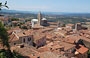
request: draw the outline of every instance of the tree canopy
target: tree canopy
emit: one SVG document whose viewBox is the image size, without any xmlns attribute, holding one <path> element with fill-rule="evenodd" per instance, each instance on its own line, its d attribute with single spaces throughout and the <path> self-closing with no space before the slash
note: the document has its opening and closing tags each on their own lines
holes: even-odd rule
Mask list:
<svg viewBox="0 0 90 58">
<path fill-rule="evenodd" d="M 15 52 L 11 52 L 8 40 L 9 40 L 8 34 L 7 31 L 4 27 L 4 26 L 0 20 L 0 44 L 4 45 L 3 46 L 3 49 L 0 49 L 0 58 L 22 58 L 24 57 L 19 54 Z M 7 4 L 7 0 L 4 5 L 3 3 L 2 5 L 2 2 L 0 2 L 0 9 L 1 11 L 2 7 L 4 7 L 8 8 Z M 1 47 L 0 46 L 0 48 L 1 48 Z"/>
<path fill-rule="evenodd" d="M 3 24 L 2 23 L 1 21 L 0 23 L 0 40 L 1 44 L 0 42 L 1 45 L 2 43 L 4 48 L 2 49 L 0 49 L 0 58 L 22 58 L 24 57 L 19 54 L 15 52 L 11 52 L 8 40 L 9 40 L 8 34 L 6 29 L 5 29 Z M 6 48 L 7 48 L 7 49 L 6 50 Z"/>
<path fill-rule="evenodd" d="M 2 23 L 1 21 L 0 24 L 0 39 L 4 47 L 5 46 L 9 48 L 8 39 L 8 35 L 6 29 L 5 29 L 3 24 Z"/>
<path fill-rule="evenodd" d="M 3 3 L 2 5 L 2 2 L 0 2 L 0 10 L 4 7 L 9 8 L 7 5 L 7 0 L 4 5 Z"/>
</svg>

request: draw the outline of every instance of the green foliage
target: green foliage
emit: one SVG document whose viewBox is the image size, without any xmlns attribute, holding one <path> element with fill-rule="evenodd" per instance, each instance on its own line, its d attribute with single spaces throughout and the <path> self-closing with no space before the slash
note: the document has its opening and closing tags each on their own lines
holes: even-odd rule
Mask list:
<svg viewBox="0 0 90 58">
<path fill-rule="evenodd" d="M 21 26 L 22 29 L 28 29 L 27 26 Z"/>
<path fill-rule="evenodd" d="M 4 49 L 0 50 L 0 58 L 25 58 L 23 56 L 16 52 L 12 52 L 11 54 L 10 50 L 7 50 Z"/>
<path fill-rule="evenodd" d="M 4 25 L 0 22 L 0 39 L 3 44 L 3 46 L 5 46 L 9 48 L 8 38 L 8 34 L 5 28 L 4 29 Z"/>
<path fill-rule="evenodd" d="M 78 18 L 74 18 L 72 15 L 72 17 L 68 16 L 64 16 L 62 17 L 52 18 L 48 18 L 47 16 L 48 21 L 53 22 L 61 21 L 62 22 L 66 24 L 71 23 L 76 24 L 74 23 L 85 22 L 90 22 L 90 21 L 87 20 L 81 17 L 79 17 L 75 16 Z"/>
<path fill-rule="evenodd" d="M 12 58 L 13 56 L 13 55 L 10 50 L 7 50 L 4 49 L 0 50 L 0 58 Z"/>
<path fill-rule="evenodd" d="M 14 57 L 15 58 L 24 58 L 22 55 L 14 51 L 13 53 Z"/>
<path fill-rule="evenodd" d="M 6 29 L 5 29 L 3 24 L 0 22 L 0 39 L 3 45 L 3 46 L 9 48 L 7 50 L 5 49 L 0 50 L 0 58 L 22 58 L 24 57 L 19 54 L 14 52 L 11 52 L 10 47 L 8 41 L 8 35 Z"/>
<path fill-rule="evenodd" d="M 2 7 L 10 8 L 7 6 L 7 0 L 4 5 L 3 3 L 2 5 L 2 2 L 0 2 L 0 9 L 1 11 Z"/>
<path fill-rule="evenodd" d="M 11 18 L 11 21 L 19 21 L 19 19 L 17 18 Z"/>
<path fill-rule="evenodd" d="M 90 55 L 90 50 L 86 53 L 89 55 Z"/>
<path fill-rule="evenodd" d="M 6 28 L 5 30 L 4 26 L 0 20 L 0 45 L 2 42 L 4 48 L 5 46 L 5 48 L 0 50 L 0 58 L 22 58 L 24 57 L 19 54 L 14 52 L 13 53 L 11 52 L 10 47 L 8 41 L 9 37 L 8 39 L 8 34 Z M 0 11 L 2 7 L 4 7 L 8 8 L 7 4 L 7 0 L 4 5 L 0 2 Z M 6 48 L 8 49 L 5 49 Z"/>
</svg>

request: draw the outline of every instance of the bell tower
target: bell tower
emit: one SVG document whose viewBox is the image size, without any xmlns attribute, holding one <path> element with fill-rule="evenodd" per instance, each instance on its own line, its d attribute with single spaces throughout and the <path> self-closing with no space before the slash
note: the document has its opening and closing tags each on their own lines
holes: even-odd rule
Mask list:
<svg viewBox="0 0 90 58">
<path fill-rule="evenodd" d="M 41 22 L 42 16 L 40 11 L 37 16 L 38 20 L 38 25 L 41 25 Z"/>
</svg>

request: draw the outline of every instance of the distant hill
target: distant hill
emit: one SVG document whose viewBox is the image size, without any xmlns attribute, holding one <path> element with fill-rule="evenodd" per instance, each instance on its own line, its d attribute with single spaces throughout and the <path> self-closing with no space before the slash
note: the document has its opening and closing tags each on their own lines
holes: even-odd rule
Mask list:
<svg viewBox="0 0 90 58">
<path fill-rule="evenodd" d="M 2 9 L 0 12 L 9 13 L 31 13 L 36 14 L 36 12 L 28 11 L 24 11 L 12 10 Z"/>
<path fill-rule="evenodd" d="M 45 11 L 41 12 L 42 14 L 47 15 L 60 15 L 73 16 L 90 16 L 90 13 L 75 13 L 63 12 L 43 12 Z M 24 11 L 12 10 L 2 9 L 0 12 L 9 13 L 18 13 L 31 14 L 37 14 L 39 12 L 35 11 Z"/>
</svg>

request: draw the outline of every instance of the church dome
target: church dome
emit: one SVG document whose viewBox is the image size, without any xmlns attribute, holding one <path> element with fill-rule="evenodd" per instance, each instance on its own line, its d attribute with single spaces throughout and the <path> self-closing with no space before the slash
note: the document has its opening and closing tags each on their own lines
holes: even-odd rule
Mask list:
<svg viewBox="0 0 90 58">
<path fill-rule="evenodd" d="M 45 18 L 41 19 L 44 20 L 48 20 Z"/>
<path fill-rule="evenodd" d="M 39 20 L 37 19 L 32 19 L 31 21 L 37 22 Z"/>
</svg>

